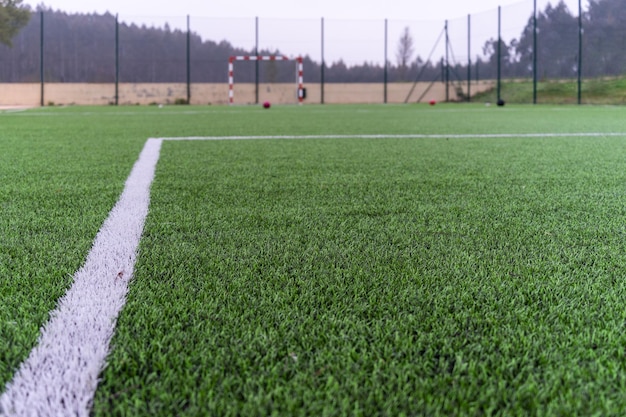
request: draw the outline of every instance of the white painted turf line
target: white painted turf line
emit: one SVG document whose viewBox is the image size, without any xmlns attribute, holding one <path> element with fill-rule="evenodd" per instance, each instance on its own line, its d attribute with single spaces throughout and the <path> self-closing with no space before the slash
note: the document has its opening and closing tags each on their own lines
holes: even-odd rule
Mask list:
<svg viewBox="0 0 626 417">
<path fill-rule="evenodd" d="M 271 139 L 445 139 L 494 138 L 554 138 L 577 137 L 605 137 L 626 136 L 626 132 L 607 132 L 609 133 L 596 132 L 580 133 L 534 133 L 508 134 L 399 134 L 395 135 L 383 134 L 343 135 L 288 135 L 260 136 L 215 136 L 197 137 L 193 136 L 187 137 L 163 137 L 158 139 L 170 141 L 218 140 L 248 140 Z"/>
<path fill-rule="evenodd" d="M 88 416 L 97 384 L 97 378 L 105 363 L 110 340 L 114 332 L 117 317 L 124 304 L 129 282 L 132 276 L 138 248 L 149 206 L 150 189 L 161 148 L 162 140 L 148 139 L 126 182 L 123 193 L 100 229 L 83 267 L 75 273 L 73 285 L 60 300 L 47 325 L 43 328 L 37 345 L 20 368 L 0 399 L 0 414 L 10 416 Z"/>
<path fill-rule="evenodd" d="M 132 277 L 139 243 L 149 208 L 150 188 L 160 154 L 161 145 L 163 140 L 243 140 L 266 139 L 320 139 L 343 138 L 366 139 L 405 138 L 502 138 L 525 137 L 583 137 L 626 136 L 626 133 L 588 133 L 534 134 L 460 134 L 356 135 L 246 136 L 181 137 L 148 139 L 127 180 L 122 194 L 98 233 L 84 265 L 74 276 L 74 283 L 68 291 L 59 301 L 57 309 L 51 313 L 50 321 L 43 328 L 37 345 L 15 375 L 0 398 L 0 416 L 89 416 L 98 376 L 105 364 L 110 341 L 115 329 L 117 317 L 124 304 L 129 282 Z"/>
</svg>

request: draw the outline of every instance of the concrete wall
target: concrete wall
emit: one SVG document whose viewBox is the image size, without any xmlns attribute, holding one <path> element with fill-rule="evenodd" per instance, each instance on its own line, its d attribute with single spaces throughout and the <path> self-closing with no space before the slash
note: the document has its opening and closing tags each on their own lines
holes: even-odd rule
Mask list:
<svg viewBox="0 0 626 417">
<path fill-rule="evenodd" d="M 108 105 L 115 103 L 115 85 L 111 84 L 48 83 L 44 85 L 44 105 Z M 119 83 L 119 103 L 124 105 L 147 104 L 172 104 L 187 97 L 187 85 L 183 83 Z M 384 103 L 384 85 L 373 83 L 326 83 L 324 87 L 324 103 Z M 37 83 L 15 83 L 13 84 L 0 84 L 0 106 L 39 106 L 41 101 L 41 85 Z M 191 104 L 228 104 L 228 85 L 224 83 L 191 84 Z M 274 104 L 297 103 L 296 84 L 272 84 L 260 83 L 259 88 L 259 102 L 268 101 Z M 444 101 L 446 97 L 445 85 L 439 82 L 434 84 L 426 83 L 418 83 L 409 97 L 409 102 L 416 102 L 420 97 L 423 103 L 431 100 Z M 403 103 L 413 87 L 413 83 L 392 83 L 387 85 L 387 103 Z M 235 84 L 234 91 L 234 104 L 251 104 L 255 102 L 255 84 Z M 317 104 L 321 102 L 322 93 L 320 84 L 305 84 L 307 98 L 303 102 Z M 472 94 L 493 87 L 494 83 L 489 81 L 471 83 Z M 459 100 L 455 86 L 450 85 L 448 92 L 450 100 Z M 468 86 L 464 84 L 460 87 L 464 94 Z"/>
</svg>

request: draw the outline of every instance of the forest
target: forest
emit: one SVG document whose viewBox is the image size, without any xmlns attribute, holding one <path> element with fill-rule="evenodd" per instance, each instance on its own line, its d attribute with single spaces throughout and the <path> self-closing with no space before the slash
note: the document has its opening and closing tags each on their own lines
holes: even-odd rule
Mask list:
<svg viewBox="0 0 626 417">
<path fill-rule="evenodd" d="M 171 29 L 168 25 L 160 28 L 121 23 L 116 28 L 116 17 L 111 14 L 70 14 L 41 6 L 33 10 L 29 21 L 13 40 L 12 47 L 0 45 L 0 82 L 40 82 L 43 74 L 44 82 L 80 82 L 95 83 L 126 82 L 186 82 L 188 78 L 195 83 L 227 81 L 226 64 L 230 55 L 253 54 L 224 41 L 203 40 L 197 33 Z M 584 29 L 582 40 L 582 72 L 585 77 L 616 76 L 626 71 L 626 55 L 622 52 L 626 41 L 626 0 L 591 0 L 580 20 Z M 563 2 L 537 12 L 537 72 L 539 78 L 571 78 L 577 76 L 579 57 L 579 17 L 571 12 Z M 304 56 L 307 82 L 347 82 L 415 81 L 432 81 L 444 77 L 442 61 L 432 62 L 420 56 L 413 57 L 407 62 L 388 62 L 388 66 L 369 63 L 349 66 L 342 61 L 326 63 L 322 72 L 321 63 Z M 450 65 L 448 73 L 452 79 L 467 80 L 467 74 L 484 79 L 494 79 L 499 58 L 503 77 L 516 78 L 529 78 L 533 77 L 534 39 L 534 18 L 529 16 L 527 25 L 517 38 L 498 41 L 497 34 L 485 43 L 479 56 L 473 57 L 470 73 L 465 62 Z M 292 66 L 271 64 L 259 67 L 259 81 L 291 82 L 294 77 Z M 237 78 L 243 82 L 254 82 L 257 73 L 253 64 L 238 67 Z M 390 50 L 395 51 L 395 40 L 389 40 Z M 262 51 L 258 54 L 275 54 L 281 51 Z"/>
</svg>

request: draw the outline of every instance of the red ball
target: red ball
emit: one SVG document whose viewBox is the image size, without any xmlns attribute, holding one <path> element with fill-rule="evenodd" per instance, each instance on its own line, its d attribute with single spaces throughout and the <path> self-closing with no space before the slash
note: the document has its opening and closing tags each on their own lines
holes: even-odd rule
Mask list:
<svg viewBox="0 0 626 417">
<path fill-rule="evenodd" d="M 267 109 L 268 109 L 272 106 L 271 105 L 269 101 L 265 101 L 263 104 L 263 107 Z"/>
<path fill-rule="evenodd" d="M 430 100 L 429 103 L 432 107 L 433 106 L 436 104 L 436 101 L 434 100 Z"/>
</svg>

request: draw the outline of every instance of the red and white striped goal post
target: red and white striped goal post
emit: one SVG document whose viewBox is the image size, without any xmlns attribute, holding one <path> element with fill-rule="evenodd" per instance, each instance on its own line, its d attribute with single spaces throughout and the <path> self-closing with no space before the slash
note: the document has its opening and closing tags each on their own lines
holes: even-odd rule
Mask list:
<svg viewBox="0 0 626 417">
<path fill-rule="evenodd" d="M 304 98 L 303 81 L 303 61 L 302 57 L 291 58 L 286 56 L 278 55 L 244 55 L 240 56 L 230 56 L 229 59 L 228 69 L 229 85 L 229 102 L 232 106 L 234 102 L 234 61 L 289 61 L 291 60 L 296 61 L 297 71 L 297 95 L 299 104 L 302 104 Z"/>
</svg>

